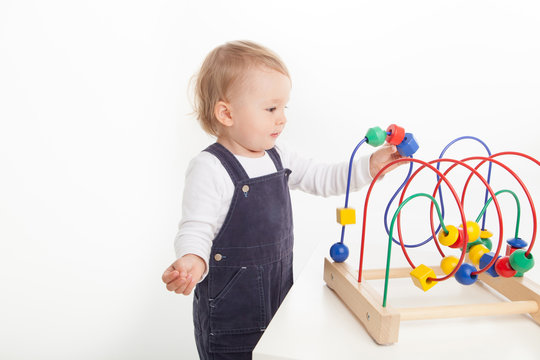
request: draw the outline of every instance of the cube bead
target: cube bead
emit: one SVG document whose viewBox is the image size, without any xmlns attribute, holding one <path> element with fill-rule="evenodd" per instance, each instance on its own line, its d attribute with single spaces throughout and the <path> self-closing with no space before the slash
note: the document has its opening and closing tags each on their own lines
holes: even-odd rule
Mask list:
<svg viewBox="0 0 540 360">
<path fill-rule="evenodd" d="M 438 282 L 428 279 L 431 278 L 436 278 L 436 274 L 432 269 L 422 263 L 410 272 L 411 277 L 415 285 L 424 291 L 428 290 Z"/>
<path fill-rule="evenodd" d="M 346 225 L 355 224 L 356 222 L 355 208 L 337 208 L 336 212 L 337 222 L 342 225 Z"/>
</svg>

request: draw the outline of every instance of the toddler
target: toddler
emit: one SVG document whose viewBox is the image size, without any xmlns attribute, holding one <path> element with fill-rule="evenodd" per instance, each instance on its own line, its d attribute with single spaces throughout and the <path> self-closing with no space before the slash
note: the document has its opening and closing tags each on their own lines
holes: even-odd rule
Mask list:
<svg viewBox="0 0 540 360">
<path fill-rule="evenodd" d="M 182 216 L 175 242 L 177 260 L 165 270 L 162 279 L 169 291 L 189 295 L 194 288 L 193 311 L 196 344 L 201 359 L 251 359 L 252 350 L 293 284 L 293 226 L 289 189 L 298 189 L 312 194 L 324 196 L 344 194 L 346 190 L 348 163 L 322 164 L 300 157 L 286 148 L 275 144 L 287 121 L 285 111 L 291 88 L 291 80 L 287 68 L 278 56 L 268 49 L 255 43 L 246 41 L 232 41 L 216 48 L 206 58 L 197 76 L 195 91 L 195 111 L 202 128 L 218 140 L 192 159 L 187 170 L 182 208 Z M 354 162 L 351 188 L 356 190 L 369 183 L 377 172 L 391 161 L 401 157 L 394 146 L 387 146 Z"/>
</svg>

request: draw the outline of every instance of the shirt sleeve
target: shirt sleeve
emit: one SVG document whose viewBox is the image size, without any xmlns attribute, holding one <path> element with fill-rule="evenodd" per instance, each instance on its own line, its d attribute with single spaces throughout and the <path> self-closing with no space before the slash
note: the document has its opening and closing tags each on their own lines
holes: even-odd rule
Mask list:
<svg viewBox="0 0 540 360">
<path fill-rule="evenodd" d="M 283 160 L 284 166 L 290 169 L 289 186 L 292 189 L 297 189 L 304 192 L 325 197 L 346 194 L 349 163 L 348 161 L 337 163 L 326 163 L 318 162 L 313 159 L 305 158 L 290 150 L 286 147 L 281 145 L 277 148 Z M 370 155 L 361 156 L 353 162 L 351 171 L 351 178 L 350 191 L 358 191 L 373 180 L 369 171 L 369 167 Z"/>
<path fill-rule="evenodd" d="M 201 282 L 209 272 L 209 260 L 211 252 L 212 243 L 217 230 L 221 208 L 223 205 L 222 198 L 226 184 L 223 177 L 218 175 L 221 165 L 218 159 L 210 154 L 202 153 L 190 162 L 185 177 L 185 184 L 182 201 L 182 216 L 177 234 L 175 238 L 175 250 L 177 259 L 187 254 L 194 254 L 199 256 L 205 261 L 206 270 L 202 277 Z"/>
</svg>

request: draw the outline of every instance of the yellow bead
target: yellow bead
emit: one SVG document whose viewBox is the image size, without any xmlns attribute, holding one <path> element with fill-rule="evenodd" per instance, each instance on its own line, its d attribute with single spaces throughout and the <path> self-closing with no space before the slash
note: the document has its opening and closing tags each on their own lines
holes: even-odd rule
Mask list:
<svg viewBox="0 0 540 360">
<path fill-rule="evenodd" d="M 454 244 L 458 239 L 459 234 L 458 230 L 455 226 L 449 225 L 445 227 L 448 230 L 448 234 L 445 233 L 444 230 L 441 230 L 438 235 L 438 239 L 441 244 L 445 246 L 449 246 Z"/>
<path fill-rule="evenodd" d="M 416 286 L 425 291 L 429 290 L 432 287 L 437 283 L 428 278 L 436 278 L 435 272 L 427 266 L 423 264 L 421 264 L 411 271 L 410 274 L 413 281 Z"/>
<path fill-rule="evenodd" d="M 491 231 L 486 230 L 482 230 L 480 233 L 480 238 L 483 239 L 487 239 L 493 237 L 493 233 L 489 232 Z"/>
<path fill-rule="evenodd" d="M 355 209 L 353 208 L 337 208 L 336 214 L 337 216 L 337 222 L 342 225 L 356 224 L 356 220 Z"/>
<path fill-rule="evenodd" d="M 477 222 L 471 221 L 466 221 L 468 236 L 468 243 L 473 242 L 477 240 L 480 236 L 481 230 L 480 231 L 480 227 Z M 462 225 L 460 225 L 460 228 L 462 228 Z"/>
<path fill-rule="evenodd" d="M 445 256 L 441 261 L 440 265 L 443 272 L 447 275 L 451 273 L 457 265 L 459 261 L 459 259 L 454 256 Z"/>
<path fill-rule="evenodd" d="M 484 254 L 489 253 L 489 249 L 481 243 L 470 248 L 469 253 L 469 258 L 474 265 L 479 266 L 480 259 Z"/>
</svg>

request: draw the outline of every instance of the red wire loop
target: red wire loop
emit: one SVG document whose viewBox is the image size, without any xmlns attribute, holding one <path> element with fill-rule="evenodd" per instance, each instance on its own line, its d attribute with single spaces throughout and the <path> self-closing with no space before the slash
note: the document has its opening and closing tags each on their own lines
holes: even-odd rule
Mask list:
<svg viewBox="0 0 540 360">
<path fill-rule="evenodd" d="M 439 159 L 428 162 L 431 163 L 450 162 L 454 164 L 447 169 L 444 174 L 445 177 L 452 169 L 460 165 L 466 168 L 471 172 L 470 176 L 475 175 L 482 181 L 491 195 L 494 203 L 496 207 L 499 220 L 499 241 L 497 250 L 497 254 L 494 258 L 496 261 L 496 257 L 500 251 L 503 237 L 503 230 L 502 213 L 500 207 L 493 190 L 485 178 L 475 169 L 463 161 L 451 159 Z M 464 231 L 464 244 L 459 261 L 455 268 L 448 274 L 440 278 L 430 278 L 434 281 L 443 281 L 452 277 L 462 264 L 464 260 L 468 241 L 468 235 L 467 231 Z M 443 257 L 445 256 L 436 240 L 436 236 L 434 231 L 433 218 L 433 210 L 434 204 L 431 202 L 430 211 L 430 225 L 435 245 L 436 245 Z M 424 167 L 423 165 L 411 176 L 402 191 L 399 204 L 403 201 L 406 191 L 411 181 Z M 402 249 L 406 258 L 409 259 L 401 237 L 400 225 L 401 226 L 399 213 L 398 215 L 397 222 L 399 239 Z M 442 179 L 441 177 L 436 185 L 432 196 L 435 197 L 440 186 Z M 481 271 L 474 271 L 471 275 L 475 275 L 490 268 L 487 267 Z M 460 212 L 463 206 L 463 198 L 461 198 L 460 205 Z M 467 228 L 465 220 L 462 224 L 464 230 Z M 414 266 L 410 260 L 409 262 L 414 269 Z"/>
<path fill-rule="evenodd" d="M 369 187 L 365 200 L 362 227 L 361 247 L 358 282 L 361 282 L 362 275 L 368 205 L 372 190 L 377 180 L 386 169 L 396 164 L 403 162 L 415 162 L 421 164 L 421 167 L 414 172 L 410 177 L 403 188 L 398 206 L 402 204 L 407 189 L 413 180 L 420 171 L 427 167 L 438 175 L 439 179 L 432 196 L 435 197 L 442 182 L 444 181 L 452 193 L 458 206 L 463 228 L 466 229 L 466 220 L 463 207 L 467 188 L 473 175 L 476 175 L 483 183 L 490 194 L 496 207 L 499 223 L 499 239 L 497 249 L 495 255 L 489 263 L 481 269 L 472 273 L 471 275 L 476 275 L 485 271 L 491 267 L 496 261 L 501 249 L 503 241 L 503 225 L 501 209 L 493 190 L 486 180 L 478 171 L 481 166 L 487 162 L 494 163 L 500 166 L 510 173 L 518 182 L 527 196 L 531 209 L 533 220 L 533 231 L 530 243 L 525 256 L 529 256 L 535 242 L 537 230 L 537 219 L 535 207 L 531 196 L 527 188 L 519 176 L 506 165 L 493 158 L 504 155 L 512 155 L 524 157 L 534 162 L 540 166 L 540 161 L 528 155 L 517 152 L 508 151 L 499 153 L 486 157 L 478 156 L 466 158 L 462 160 L 446 159 L 439 159 L 428 162 L 411 158 L 403 158 L 391 162 L 384 167 L 377 173 Z M 466 181 L 462 193 L 461 200 L 447 178 L 447 174 L 459 164 L 471 171 Z M 408 255 L 402 238 L 400 217 L 401 213 L 398 213 L 397 220 L 397 227 L 400 246 L 407 260 L 412 268 L 416 268 Z M 430 280 L 437 281 L 443 281 L 453 276 L 464 261 L 466 250 L 466 246 L 464 246 L 458 263 L 451 273 L 441 278 L 430 278 Z M 442 257 L 446 256 L 437 242 L 433 220 L 433 209 L 434 205 L 431 201 L 430 210 L 430 225 L 433 238 L 436 246 Z M 440 162 L 449 162 L 454 163 L 443 173 L 431 165 Z M 481 160 L 481 162 L 474 168 L 464 162 L 473 160 Z M 465 244 L 469 243 L 467 231 L 464 230 Z"/>
<path fill-rule="evenodd" d="M 463 208 L 459 200 L 459 197 L 451 184 L 445 176 L 437 169 L 429 163 L 418 159 L 408 158 L 402 158 L 393 161 L 388 164 L 379 171 L 373 179 L 366 195 L 364 206 L 362 230 L 361 244 L 359 268 L 358 282 L 361 282 L 363 265 L 363 260 L 365 244 L 365 240 L 368 204 L 371 193 L 376 181 L 386 169 L 393 165 L 403 162 L 415 162 L 421 164 L 435 172 L 443 179 L 454 196 L 460 212 L 464 226 L 466 222 L 465 216 Z M 461 261 L 462 263 L 465 252 L 462 253 Z M 401 240 L 400 240 L 402 248 L 404 247 Z M 458 269 L 454 269 L 454 273 Z"/>
<path fill-rule="evenodd" d="M 535 208 L 534 203 L 530 194 L 527 188 L 520 178 L 511 170 L 506 166 L 502 164 L 503 168 L 504 168 L 511 173 L 521 186 L 525 193 L 529 202 L 531 209 L 533 221 L 533 231 L 530 243 L 528 248 L 525 254 L 528 257 L 534 245 L 537 232 L 537 217 Z M 489 158 L 493 159 L 495 157 L 506 155 L 511 155 L 520 156 L 530 160 L 534 162 L 540 166 L 540 161 L 526 154 L 518 152 L 507 151 L 505 152 L 501 152 L 491 155 Z M 464 186 L 464 192 L 462 196 L 462 203 L 464 202 L 465 190 L 470 182 L 471 176 L 469 176 Z M 487 159 L 480 162 L 476 167 L 477 170 L 481 166 L 488 161 L 492 161 Z M 482 157 L 472 157 L 466 159 L 477 160 Z M 495 159 L 491 162 L 496 162 Z"/>
</svg>

